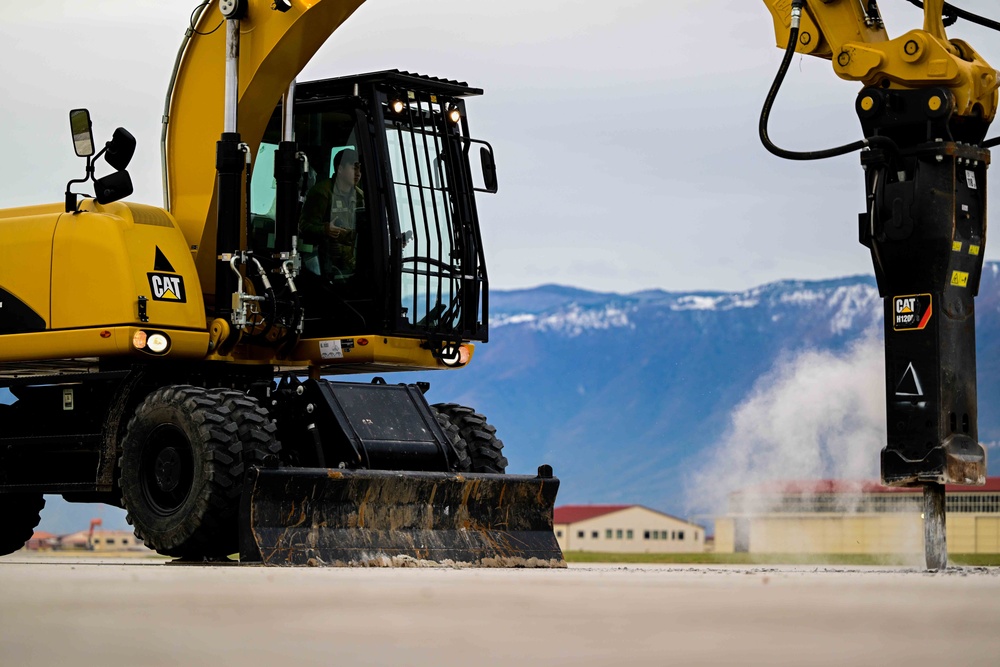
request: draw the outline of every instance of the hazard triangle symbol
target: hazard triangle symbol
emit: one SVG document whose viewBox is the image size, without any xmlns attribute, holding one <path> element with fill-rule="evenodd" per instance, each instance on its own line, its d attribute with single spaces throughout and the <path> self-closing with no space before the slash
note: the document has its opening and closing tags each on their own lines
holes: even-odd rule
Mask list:
<svg viewBox="0 0 1000 667">
<path fill-rule="evenodd" d="M 896 387 L 896 396 L 908 399 L 920 398 L 924 396 L 921 384 L 913 365 L 911 361 Z"/>
</svg>

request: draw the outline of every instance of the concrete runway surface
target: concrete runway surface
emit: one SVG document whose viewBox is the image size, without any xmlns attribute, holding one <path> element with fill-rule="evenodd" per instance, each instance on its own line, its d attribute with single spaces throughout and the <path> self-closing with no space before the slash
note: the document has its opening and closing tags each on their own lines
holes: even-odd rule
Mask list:
<svg viewBox="0 0 1000 667">
<path fill-rule="evenodd" d="M 537 665 L 888 665 L 913 666 L 1000 665 L 1000 568 L 954 568 L 940 574 L 894 568 L 581 565 L 562 570 L 354 569 L 288 569 L 229 566 L 175 566 L 156 559 L 110 560 L 32 557 L 16 554 L 0 559 L 0 665 L 140 665 L 145 666 L 366 665 L 466 667 Z"/>
</svg>

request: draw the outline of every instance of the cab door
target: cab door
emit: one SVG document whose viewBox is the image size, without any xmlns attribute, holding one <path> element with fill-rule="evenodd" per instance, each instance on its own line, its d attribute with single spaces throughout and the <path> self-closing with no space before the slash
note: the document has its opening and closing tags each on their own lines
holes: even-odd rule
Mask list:
<svg viewBox="0 0 1000 667">
<path fill-rule="evenodd" d="M 446 114 L 450 108 L 463 109 L 460 99 L 448 101 L 433 95 L 414 94 L 402 104 L 383 93 L 380 98 L 383 134 L 379 138 L 384 144 L 391 234 L 394 242 L 392 260 L 395 271 L 393 305 L 397 307 L 396 320 L 401 333 L 453 340 L 485 339 L 485 311 L 481 301 L 486 285 L 485 267 L 460 126 L 450 122 Z"/>
</svg>

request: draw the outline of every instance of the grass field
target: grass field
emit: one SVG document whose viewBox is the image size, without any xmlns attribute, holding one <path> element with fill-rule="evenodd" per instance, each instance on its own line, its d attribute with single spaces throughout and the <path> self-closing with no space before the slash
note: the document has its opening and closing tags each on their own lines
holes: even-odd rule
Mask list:
<svg viewBox="0 0 1000 667">
<path fill-rule="evenodd" d="M 709 553 L 637 554 L 570 551 L 564 553 L 565 561 L 572 563 L 701 564 L 770 565 L 884 565 L 895 566 L 912 565 L 914 556 L 834 554 L 782 554 L 742 553 Z M 949 562 L 955 565 L 968 566 L 1000 566 L 1000 554 L 949 554 Z"/>
</svg>

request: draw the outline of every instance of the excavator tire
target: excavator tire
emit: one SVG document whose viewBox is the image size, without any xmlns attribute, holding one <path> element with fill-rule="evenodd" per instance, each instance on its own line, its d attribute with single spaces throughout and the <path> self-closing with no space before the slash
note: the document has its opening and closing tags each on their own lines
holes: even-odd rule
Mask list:
<svg viewBox="0 0 1000 667">
<path fill-rule="evenodd" d="M 477 413 L 471 408 L 452 403 L 432 405 L 440 414 L 444 415 L 457 427 L 462 438 L 466 441 L 471 462 L 470 472 L 504 474 L 509 461 L 502 455 L 503 443 L 496 436 L 496 429 L 486 421 L 485 416 Z"/>
<path fill-rule="evenodd" d="M 243 453 L 238 424 L 224 404 L 225 398 L 220 392 L 187 385 L 172 385 L 155 390 L 140 405 L 129 423 L 122 447 L 120 484 L 128 521 L 136 534 L 149 547 L 163 554 L 188 559 L 209 559 L 222 558 L 239 550 L 237 516 L 244 472 Z"/>
<path fill-rule="evenodd" d="M 42 493 L 18 493 L 16 494 L 0 494 L 0 519 L 2 527 L 0 531 L 0 556 L 12 553 L 20 549 L 32 536 L 34 529 L 40 522 L 40 513 L 45 504 Z"/>
<path fill-rule="evenodd" d="M 242 460 L 246 469 L 252 466 L 264 468 L 274 468 L 279 466 L 282 447 L 277 436 L 277 426 L 266 409 L 253 397 L 235 390 L 219 390 L 223 400 L 222 405 L 231 412 L 231 418 L 238 428 L 238 434 L 242 447 Z"/>
<path fill-rule="evenodd" d="M 472 467 L 472 460 L 470 456 L 468 443 L 462 437 L 458 426 L 452 422 L 449 416 L 440 412 L 436 407 L 431 406 L 431 411 L 449 439 L 456 457 L 455 461 L 452 467 L 452 472 L 470 472 Z"/>
</svg>

